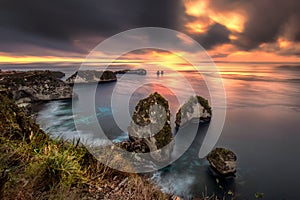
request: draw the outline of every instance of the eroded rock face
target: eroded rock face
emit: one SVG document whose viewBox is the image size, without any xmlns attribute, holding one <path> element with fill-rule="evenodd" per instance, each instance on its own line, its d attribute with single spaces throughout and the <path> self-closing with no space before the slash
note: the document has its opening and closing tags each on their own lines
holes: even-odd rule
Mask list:
<svg viewBox="0 0 300 200">
<path fill-rule="evenodd" d="M 117 81 L 117 78 L 114 72 L 110 71 L 101 71 L 91 70 L 88 70 L 84 71 L 79 71 L 73 74 L 73 75 L 66 79 L 66 82 L 71 85 L 75 83 L 93 83 L 110 82 Z"/>
<path fill-rule="evenodd" d="M 14 99 L 18 105 L 22 105 L 26 106 L 28 104 L 40 101 L 44 101 L 64 99 L 70 99 L 73 95 L 73 91 L 71 87 L 58 78 L 63 76 L 63 73 L 58 72 L 42 71 L 31 71 L 27 72 L 14 72 L 2 74 L 0 76 L 0 88 L 7 90 L 11 93 Z"/>
<path fill-rule="evenodd" d="M 235 154 L 235 153 L 228 149 L 224 148 L 216 148 L 207 155 L 207 159 L 213 169 L 214 170 L 219 174 L 226 177 L 227 176 L 234 176 L 236 172 L 236 163 L 237 157 Z"/>
<path fill-rule="evenodd" d="M 173 145 L 173 137 L 171 132 L 170 119 L 170 112 L 169 108 L 168 101 L 163 98 L 160 94 L 155 93 L 144 99 L 140 100 L 136 107 L 129 127 L 128 128 L 129 137 L 130 141 L 124 144 L 125 148 L 130 151 L 141 153 L 146 153 L 150 152 L 152 159 L 157 162 L 167 162 L 170 158 Z M 167 148 L 162 148 L 169 144 L 170 144 Z"/>
<path fill-rule="evenodd" d="M 211 107 L 209 105 L 208 100 L 207 100 L 200 96 L 195 96 L 197 97 L 191 97 L 179 110 L 176 115 L 176 119 L 175 123 L 177 127 L 183 126 L 184 125 L 188 122 L 195 120 L 198 122 L 205 122 L 210 121 L 212 113 L 211 111 Z"/>
</svg>

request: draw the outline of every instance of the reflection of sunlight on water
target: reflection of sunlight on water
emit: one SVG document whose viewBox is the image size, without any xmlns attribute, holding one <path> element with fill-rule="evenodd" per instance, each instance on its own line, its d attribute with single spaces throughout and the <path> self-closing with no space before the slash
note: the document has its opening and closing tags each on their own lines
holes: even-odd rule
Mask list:
<svg viewBox="0 0 300 200">
<path fill-rule="evenodd" d="M 284 195 L 292 198 L 296 190 L 298 178 L 295 173 L 299 167 L 299 162 L 293 158 L 299 157 L 298 148 L 299 134 L 297 134 L 299 129 L 300 95 L 300 84 L 289 80 L 300 78 L 300 71 L 295 70 L 291 71 L 280 69 L 270 65 L 250 65 L 244 66 L 227 64 L 220 67 L 226 91 L 229 108 L 225 126 L 218 144 L 233 149 L 238 155 L 238 171 L 236 179 L 236 191 L 246 196 L 252 196 L 256 191 L 261 191 L 271 196 L 279 191 L 290 191 L 289 195 Z M 189 97 L 189 91 L 183 86 L 175 72 L 166 70 L 163 76 L 157 77 L 155 70 L 148 72 L 147 76 L 135 76 L 122 80 L 122 86 L 116 91 L 121 97 L 128 95 L 129 89 L 138 83 L 141 87 L 145 80 L 155 80 L 156 84 L 146 85 L 137 90 L 131 98 L 130 107 L 134 107 L 140 99 L 155 91 L 159 92 L 169 100 L 173 114 L 177 111 L 179 104 L 171 91 L 165 88 L 166 85 L 177 90 L 181 96 Z M 214 179 L 207 175 L 206 171 L 198 171 L 203 165 L 196 160 L 181 160 L 186 165 L 176 166 L 183 169 L 183 173 L 173 173 L 168 177 L 162 172 L 157 172 L 152 179 L 160 184 L 165 191 L 174 191 L 178 194 L 189 197 L 191 190 L 203 191 L 202 185 L 210 185 L 211 194 L 218 190 Z M 67 137 L 73 137 L 76 133 L 71 125 L 67 123 L 71 122 L 72 115 L 68 102 L 60 101 L 55 101 L 47 104 L 43 110 L 39 112 L 38 123 L 51 133 L 62 134 Z M 197 93 L 209 99 L 209 95 L 204 81 L 198 72 L 180 72 L 193 86 Z M 99 88 L 98 100 L 104 99 L 111 94 L 108 88 L 113 87 L 112 83 Z M 97 105 L 97 110 L 101 119 L 102 113 L 111 105 L 101 101 L 101 105 Z M 113 141 L 121 141 L 128 138 L 127 132 L 121 132 Z M 92 143 L 105 143 L 105 141 L 93 140 L 93 133 L 85 133 Z M 83 97 L 76 107 L 81 108 L 86 107 Z M 128 105 L 122 105 L 126 110 Z M 279 174 L 278 171 L 285 171 Z M 283 180 L 287 184 L 282 184 Z M 286 163 L 294 163 L 292 165 Z"/>
</svg>

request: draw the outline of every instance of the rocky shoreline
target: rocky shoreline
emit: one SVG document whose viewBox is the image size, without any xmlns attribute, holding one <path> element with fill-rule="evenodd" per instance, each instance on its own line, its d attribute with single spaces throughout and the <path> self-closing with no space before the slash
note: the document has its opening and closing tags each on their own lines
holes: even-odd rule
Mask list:
<svg viewBox="0 0 300 200">
<path fill-rule="evenodd" d="M 100 72 L 96 71 L 86 71 L 74 74 L 65 82 L 60 79 L 65 75 L 61 72 L 41 71 L 31 71 L 27 72 L 13 72 L 0 74 L 0 93 L 2 102 L 7 104 L 12 108 L 15 115 L 10 118 L 10 120 L 16 120 L 16 124 L 12 124 L 1 121 L 1 125 L 3 130 L 1 137 L 16 138 L 17 142 L 21 137 L 25 137 L 27 142 L 32 143 L 32 137 L 41 137 L 41 149 L 44 143 L 52 143 L 51 139 L 42 131 L 27 117 L 28 113 L 28 107 L 36 103 L 55 100 L 70 99 L 74 96 L 72 86 L 76 78 L 80 77 L 83 83 L 90 83 L 100 79 L 104 82 L 117 81 L 116 73 L 109 71 Z M 181 107 L 177 113 L 175 122 L 170 122 L 170 108 L 167 100 L 159 94 L 155 92 L 144 99 L 140 100 L 136 107 L 130 124 L 128 128 L 129 140 L 118 144 L 117 145 L 131 152 L 142 153 L 150 153 L 151 157 L 155 163 L 159 163 L 166 162 L 171 159 L 171 155 L 174 142 L 173 134 L 171 128 L 171 123 L 175 123 L 177 128 L 184 126 L 190 122 L 204 123 L 210 121 L 212 115 L 212 111 L 207 100 L 199 96 L 192 97 Z M 218 176 L 225 177 L 234 176 L 236 172 L 236 156 L 232 151 L 222 148 L 216 148 L 206 157 L 210 164 L 210 168 L 214 170 Z M 17 127 L 15 132 L 9 131 L 11 127 Z M 117 184 L 123 186 L 122 180 Z M 12 111 L 2 111 L 2 113 L 7 113 Z M 24 106 L 27 110 L 22 110 Z M 7 127 L 3 124 L 7 123 Z M 169 147 L 164 149 L 168 145 Z"/>
</svg>

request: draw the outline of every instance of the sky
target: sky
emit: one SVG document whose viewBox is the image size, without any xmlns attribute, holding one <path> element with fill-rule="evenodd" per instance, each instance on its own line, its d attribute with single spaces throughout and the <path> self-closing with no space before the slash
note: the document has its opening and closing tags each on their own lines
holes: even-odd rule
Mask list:
<svg viewBox="0 0 300 200">
<path fill-rule="evenodd" d="M 288 63 L 300 62 L 300 0 L 294 0 L 168 0 L 55 0 L 0 0 L 0 63 L 25 63 L 74 62 L 78 63 L 82 62 L 92 49 L 102 41 L 120 32 L 139 27 L 161 27 L 175 30 L 186 34 L 203 46 L 214 61 L 219 62 L 279 62 Z M 129 54 L 123 58 L 124 62 L 133 59 L 178 59 L 166 52 L 154 51 L 141 51 Z M 184 43 L 184 38 L 180 38 Z"/>
</svg>

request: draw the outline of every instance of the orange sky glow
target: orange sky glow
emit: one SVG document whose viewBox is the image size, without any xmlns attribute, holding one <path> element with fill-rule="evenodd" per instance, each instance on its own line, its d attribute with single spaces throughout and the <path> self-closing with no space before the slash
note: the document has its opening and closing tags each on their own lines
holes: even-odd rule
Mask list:
<svg viewBox="0 0 300 200">
<path fill-rule="evenodd" d="M 300 62 L 300 57 L 289 53 L 292 51 L 300 51 L 300 43 L 296 43 L 289 40 L 289 38 L 284 35 L 272 43 L 263 43 L 257 48 L 250 51 L 244 51 L 236 48 L 233 44 L 238 39 L 238 35 L 243 32 L 247 18 L 244 10 L 240 9 L 234 9 L 229 11 L 219 12 L 210 7 L 210 0 L 184 0 L 185 10 L 186 14 L 193 17 L 191 21 L 187 21 L 184 25 L 186 33 L 197 34 L 205 33 L 211 25 L 216 23 L 221 24 L 231 31 L 231 35 L 229 37 L 232 43 L 223 44 L 215 46 L 209 50 L 207 54 L 211 56 L 213 61 L 220 62 L 281 62 L 285 63 L 292 62 Z M 81 57 L 76 57 L 68 56 L 67 53 L 61 56 L 32 56 L 26 55 L 18 56 L 13 53 L 8 53 L 0 52 L 0 64 L 8 64 L 49 63 L 67 62 L 78 63 L 82 63 L 85 59 L 85 54 Z M 183 52 L 174 54 L 166 52 L 161 52 L 153 51 L 142 54 L 134 55 L 129 54 L 116 62 L 119 63 L 130 63 L 134 64 L 140 62 L 146 62 L 154 64 L 163 64 L 171 66 L 184 65 L 185 61 L 179 56 L 187 52 Z M 93 62 L 105 62 L 105 59 L 101 58 L 93 60 Z M 185 41 L 184 36 L 180 40 Z"/>
</svg>

